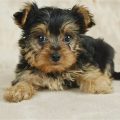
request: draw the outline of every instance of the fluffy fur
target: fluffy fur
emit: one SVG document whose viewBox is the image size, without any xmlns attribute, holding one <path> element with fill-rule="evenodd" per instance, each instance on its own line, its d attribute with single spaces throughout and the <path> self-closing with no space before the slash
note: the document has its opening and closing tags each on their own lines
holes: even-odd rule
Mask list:
<svg viewBox="0 0 120 120">
<path fill-rule="evenodd" d="M 63 90 L 69 88 L 76 87 L 80 87 L 81 91 L 89 93 L 110 93 L 112 90 L 112 76 L 118 76 L 119 74 L 114 72 L 114 66 L 113 62 L 114 56 L 114 51 L 112 47 L 100 39 L 96 39 L 83 35 L 87 30 L 89 28 L 95 25 L 92 15 L 85 7 L 81 6 L 75 6 L 71 9 L 64 9 L 49 7 L 41 8 L 39 9 L 35 3 L 27 3 L 27 5 L 20 11 L 14 14 L 14 18 L 16 23 L 23 31 L 23 35 L 19 41 L 20 51 L 21 54 L 19 63 L 16 69 L 16 77 L 12 84 L 13 86 L 8 89 L 5 94 L 5 99 L 11 102 L 18 102 L 25 99 L 30 99 L 34 93 L 40 89 L 47 88 L 51 90 Z"/>
</svg>

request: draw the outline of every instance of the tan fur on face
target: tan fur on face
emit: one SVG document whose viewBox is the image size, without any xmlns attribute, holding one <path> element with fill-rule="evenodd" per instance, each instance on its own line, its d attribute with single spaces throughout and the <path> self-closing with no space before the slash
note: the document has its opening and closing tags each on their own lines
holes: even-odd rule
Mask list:
<svg viewBox="0 0 120 120">
<path fill-rule="evenodd" d="M 70 46 L 72 53 L 73 51 L 75 55 L 76 55 L 82 51 L 83 51 L 83 49 L 79 40 L 77 40 L 78 38 L 77 37 L 79 36 L 77 36 L 79 29 L 78 25 L 74 23 L 76 22 L 74 21 L 69 21 L 65 22 L 62 26 L 60 32 L 61 30 L 62 36 L 63 38 L 65 34 L 71 35 L 74 39 L 72 40 L 69 46 Z"/>
<path fill-rule="evenodd" d="M 49 46 L 44 46 L 46 47 L 42 50 L 40 52 L 36 57 L 34 61 L 31 62 L 32 66 L 34 66 L 42 71 L 46 73 L 55 72 L 61 72 L 65 71 L 65 70 L 73 65 L 76 61 L 76 56 L 71 52 L 73 51 L 70 51 L 68 47 L 64 46 L 64 48 L 63 46 L 59 53 L 61 54 L 61 59 L 57 64 L 56 66 L 50 59 L 51 51 Z"/>
<path fill-rule="evenodd" d="M 75 25 L 75 21 L 68 21 L 64 23 L 63 24 L 60 31 L 61 31 L 61 33 L 65 34 L 66 33 L 75 34 L 79 31 L 79 27 L 76 23 Z"/>
<path fill-rule="evenodd" d="M 75 24 L 70 22 L 71 23 L 66 23 L 61 27 L 61 31 L 59 37 L 58 35 L 60 50 L 58 52 L 61 56 L 61 60 L 56 63 L 54 63 L 51 59 L 51 55 L 53 51 L 51 49 L 51 42 L 53 42 L 53 40 L 51 40 L 55 38 L 51 38 L 50 32 L 49 31 L 47 25 L 43 24 L 36 25 L 36 26 L 32 28 L 31 33 L 30 47 L 31 46 L 33 50 L 29 51 L 25 56 L 25 58 L 28 62 L 28 63 L 46 73 L 55 72 L 61 72 L 65 71 L 70 68 L 74 63 L 75 65 L 77 54 L 76 56 L 76 52 L 80 50 L 79 46 L 77 45 L 79 44 L 76 39 L 77 39 L 75 35 L 78 30 L 78 28 Z M 38 41 L 36 37 L 37 36 L 39 36 L 42 32 L 48 39 L 47 44 L 46 42 L 44 46 L 41 46 L 39 43 L 38 45 Z M 68 33 L 68 32 L 73 34 L 74 39 L 69 46 L 63 41 L 64 37 L 65 34 Z M 25 49 L 27 49 L 26 47 Z"/>
<path fill-rule="evenodd" d="M 57 63 L 59 65 L 55 65 L 50 59 L 51 51 L 49 48 L 50 48 L 49 46 L 45 46 L 45 48 L 35 55 L 36 54 L 32 51 L 29 51 L 25 56 L 25 58 L 28 62 L 29 63 L 33 66 L 37 68 L 46 73 L 53 72 L 62 72 L 64 71 L 73 65 L 76 61 L 76 56 L 72 53 L 73 52 L 69 50 L 69 48 L 65 47 L 67 48 L 62 47 L 62 50 L 61 48 L 60 53 L 62 56 L 61 60 Z"/>
<path fill-rule="evenodd" d="M 44 24 L 39 24 L 35 26 L 31 29 L 31 33 L 33 33 L 35 35 L 39 34 L 38 35 L 41 33 L 46 34 L 44 35 L 49 36 L 50 32 L 49 34 L 48 26 Z"/>
</svg>

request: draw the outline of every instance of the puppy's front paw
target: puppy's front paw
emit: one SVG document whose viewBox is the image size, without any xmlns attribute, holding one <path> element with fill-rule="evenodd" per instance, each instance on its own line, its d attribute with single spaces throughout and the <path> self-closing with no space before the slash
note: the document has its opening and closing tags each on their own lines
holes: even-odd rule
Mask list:
<svg viewBox="0 0 120 120">
<path fill-rule="evenodd" d="M 16 85 L 11 87 L 7 89 L 4 95 L 4 97 L 7 101 L 12 102 L 21 102 L 19 101 L 30 99 L 34 93 L 35 92 L 33 86 L 32 85 L 25 82 L 21 82 L 17 84 Z"/>
<path fill-rule="evenodd" d="M 112 92 L 112 83 L 110 79 L 105 77 L 101 77 L 95 80 L 82 81 L 80 86 L 80 90 L 87 93 L 92 93 L 103 94 L 107 94 Z"/>
<path fill-rule="evenodd" d="M 97 79 L 95 83 L 95 93 L 98 93 L 107 94 L 112 92 L 112 80 L 109 78 L 105 77 L 101 77 Z"/>
</svg>

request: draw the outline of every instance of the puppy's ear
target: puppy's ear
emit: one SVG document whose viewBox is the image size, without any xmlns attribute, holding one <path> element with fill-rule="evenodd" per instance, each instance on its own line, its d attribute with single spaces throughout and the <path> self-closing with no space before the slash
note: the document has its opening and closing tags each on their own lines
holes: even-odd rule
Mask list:
<svg viewBox="0 0 120 120">
<path fill-rule="evenodd" d="M 87 29 L 95 25 L 95 23 L 93 19 L 93 16 L 86 7 L 77 5 L 75 5 L 72 9 L 73 14 L 77 17 L 78 21 L 76 22 L 84 22 L 80 24 L 84 24 L 84 32 L 88 30 Z"/>
<path fill-rule="evenodd" d="M 34 17 L 35 15 L 34 14 L 38 9 L 37 5 L 35 4 L 37 3 L 26 3 L 24 7 L 24 8 L 17 12 L 12 16 L 14 16 L 14 20 L 17 25 L 21 28 L 23 29 L 30 18 L 30 17 Z M 35 19 L 33 18 L 32 18 L 30 19 Z"/>
</svg>

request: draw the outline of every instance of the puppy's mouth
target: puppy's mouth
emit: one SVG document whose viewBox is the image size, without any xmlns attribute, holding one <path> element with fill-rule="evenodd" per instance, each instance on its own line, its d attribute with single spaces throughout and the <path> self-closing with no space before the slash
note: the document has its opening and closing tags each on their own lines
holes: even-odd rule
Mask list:
<svg viewBox="0 0 120 120">
<path fill-rule="evenodd" d="M 58 62 L 52 62 L 54 61 L 51 62 L 53 66 L 56 66 L 61 64 Z"/>
<path fill-rule="evenodd" d="M 59 61 L 55 62 L 54 61 L 50 61 L 51 66 L 55 67 L 55 68 L 62 65 L 63 64 Z"/>
</svg>

